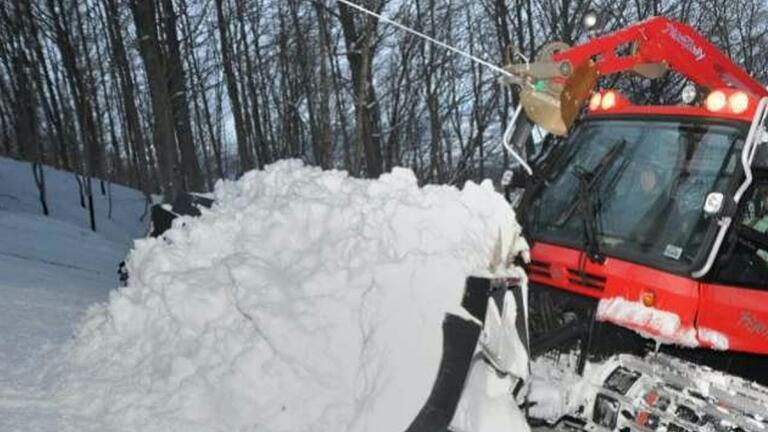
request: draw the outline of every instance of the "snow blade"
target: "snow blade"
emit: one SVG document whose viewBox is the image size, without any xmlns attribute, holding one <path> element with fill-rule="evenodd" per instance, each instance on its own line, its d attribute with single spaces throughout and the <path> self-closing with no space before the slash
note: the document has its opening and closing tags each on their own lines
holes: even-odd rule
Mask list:
<svg viewBox="0 0 768 432">
<path fill-rule="evenodd" d="M 458 405 L 481 330 L 480 326 L 473 322 L 451 314 L 446 314 L 443 324 L 443 352 L 438 373 L 432 390 L 424 406 L 405 432 L 446 432 Z"/>
<path fill-rule="evenodd" d="M 524 291 L 518 286 L 508 284 L 511 281 L 504 279 L 492 279 L 477 277 L 467 278 L 464 296 L 462 300 L 462 307 L 466 310 L 474 317 L 484 323 L 488 306 L 488 299 L 492 298 L 498 309 L 499 313 L 503 313 L 504 305 L 504 297 L 508 289 L 511 290 L 517 305 L 524 305 Z M 517 316 L 515 324 L 521 339 L 528 349 L 527 311 L 518 306 Z"/>
<path fill-rule="evenodd" d="M 503 300 L 507 287 L 506 283 L 502 280 L 477 277 L 467 277 L 464 295 L 462 302 L 462 306 L 474 317 L 484 323 L 489 297 L 493 298 L 500 312 L 503 310 Z"/>
</svg>

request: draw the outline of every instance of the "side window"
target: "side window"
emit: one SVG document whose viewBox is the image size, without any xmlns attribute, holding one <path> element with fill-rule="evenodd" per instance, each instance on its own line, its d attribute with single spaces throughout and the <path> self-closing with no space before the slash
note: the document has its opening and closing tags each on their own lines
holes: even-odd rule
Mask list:
<svg viewBox="0 0 768 432">
<path fill-rule="evenodd" d="M 735 232 L 731 244 L 724 246 L 714 275 L 715 283 L 740 286 L 750 288 L 768 289 L 768 183 L 755 185 L 742 203 L 742 207 L 737 221 L 738 225 L 734 227 Z"/>
<path fill-rule="evenodd" d="M 745 203 L 744 209 L 741 215 L 741 225 L 763 234 L 768 234 L 768 185 L 763 184 L 755 187 L 752 194 Z"/>
</svg>

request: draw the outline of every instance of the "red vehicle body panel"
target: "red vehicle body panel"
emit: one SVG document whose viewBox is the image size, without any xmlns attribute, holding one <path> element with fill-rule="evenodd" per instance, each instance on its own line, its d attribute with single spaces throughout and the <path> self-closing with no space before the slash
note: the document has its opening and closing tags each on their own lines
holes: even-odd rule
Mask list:
<svg viewBox="0 0 768 432">
<path fill-rule="evenodd" d="M 528 268 L 529 279 L 534 282 L 607 302 L 617 299 L 633 303 L 636 310 L 648 309 L 649 314 L 659 312 L 667 317 L 669 312 L 679 317 L 679 333 L 674 337 L 660 333 L 658 323 L 623 319 L 613 315 L 602 319 L 652 337 L 683 345 L 757 353 L 768 354 L 768 292 L 731 287 L 702 284 L 696 280 L 614 258 L 608 257 L 602 264 L 594 263 L 584 257 L 582 251 L 551 244 L 536 242 L 531 251 L 532 261 Z M 643 295 L 652 292 L 654 300 L 653 307 L 643 306 Z"/>
<path fill-rule="evenodd" d="M 735 114 L 727 111 L 719 112 L 715 114 L 701 107 L 695 106 L 666 106 L 628 105 L 607 110 L 588 111 L 586 118 L 597 117 L 623 115 L 655 117 L 654 116 L 692 117 L 699 118 L 745 121 L 744 122 L 751 123 L 757 104 L 757 100 L 750 100 L 750 108 L 740 114 Z"/>
<path fill-rule="evenodd" d="M 597 317 L 601 318 L 601 310 L 612 308 L 609 313 L 602 314 L 603 319 L 635 330 L 646 335 L 657 336 L 669 322 L 678 326 L 680 331 L 671 342 L 682 342 L 687 345 L 768 354 L 768 292 L 763 291 L 703 283 L 690 277 L 681 276 L 610 257 L 599 265 L 585 258 L 585 251 L 544 243 L 535 243 L 532 249 L 532 263 L 527 267 L 531 281 L 599 300 Z M 598 76 L 606 76 L 635 69 L 639 66 L 662 64 L 703 88 L 725 92 L 742 91 L 749 96 L 749 108 L 739 114 L 718 107 L 716 113 L 698 106 L 635 106 L 620 98 L 613 108 L 594 107 L 587 115 L 593 117 L 608 115 L 630 115 L 639 118 L 657 116 L 682 116 L 751 122 L 760 98 L 768 97 L 768 90 L 690 26 L 661 17 L 654 17 L 608 34 L 595 37 L 586 43 L 551 54 L 551 61 L 569 63 L 573 70 L 581 70 L 582 65 L 593 66 Z M 566 82 L 565 76 L 553 80 Z"/>
<path fill-rule="evenodd" d="M 710 329 L 724 335 L 728 338 L 728 347 L 721 347 L 729 350 L 764 354 L 768 352 L 768 292 L 759 290 L 703 283 L 700 290 L 700 303 L 697 323 L 700 328 Z"/>
</svg>

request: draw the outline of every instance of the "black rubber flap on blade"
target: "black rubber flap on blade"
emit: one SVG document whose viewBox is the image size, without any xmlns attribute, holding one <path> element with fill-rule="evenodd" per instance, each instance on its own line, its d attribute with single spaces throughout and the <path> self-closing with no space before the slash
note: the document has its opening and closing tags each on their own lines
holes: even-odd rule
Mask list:
<svg viewBox="0 0 768 432">
<path fill-rule="evenodd" d="M 443 352 L 437 376 L 431 392 L 424 406 L 405 432 L 446 432 L 458 405 L 479 336 L 481 330 L 480 326 L 475 323 L 451 314 L 446 314 L 443 324 Z"/>
<path fill-rule="evenodd" d="M 159 237 L 172 226 L 172 222 L 178 216 L 175 214 L 167 210 L 160 204 L 152 205 L 151 213 L 152 227 L 151 237 Z"/>
<path fill-rule="evenodd" d="M 493 298 L 500 313 L 503 311 L 503 307 L 504 297 L 507 287 L 503 280 L 475 277 L 467 277 L 466 282 L 464 296 L 462 300 L 462 306 L 466 310 L 474 317 L 484 323 L 489 297 Z"/>
<path fill-rule="evenodd" d="M 527 312 L 524 307 L 525 303 L 524 294 L 526 293 L 521 286 L 515 286 L 510 289 L 513 295 L 517 309 L 515 325 L 519 336 L 530 356 L 530 336 L 528 333 L 528 327 L 527 323 L 528 317 Z"/>
<path fill-rule="evenodd" d="M 172 204 L 173 212 L 180 215 L 200 216 L 201 213 L 198 207 L 199 206 L 211 208 L 213 204 L 213 200 L 209 198 L 197 195 L 186 193 L 179 193 Z"/>
</svg>

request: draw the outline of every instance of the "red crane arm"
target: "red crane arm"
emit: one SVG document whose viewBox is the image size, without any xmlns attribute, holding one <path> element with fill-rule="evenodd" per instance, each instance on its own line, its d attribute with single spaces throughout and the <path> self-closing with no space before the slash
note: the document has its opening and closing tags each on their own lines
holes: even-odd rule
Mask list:
<svg viewBox="0 0 768 432">
<path fill-rule="evenodd" d="M 726 87 L 738 89 L 750 93 L 758 98 L 768 96 L 768 90 L 760 83 L 754 79 L 696 31 L 685 24 L 662 17 L 654 17 L 616 32 L 596 38 L 588 42 L 554 54 L 552 58 L 555 62 L 569 61 L 575 69 L 590 59 L 594 59 L 600 75 L 607 75 L 629 70 L 636 66 L 645 64 L 662 63 L 700 85 L 709 88 Z M 629 49 L 633 45 L 637 45 L 635 50 Z"/>
</svg>

